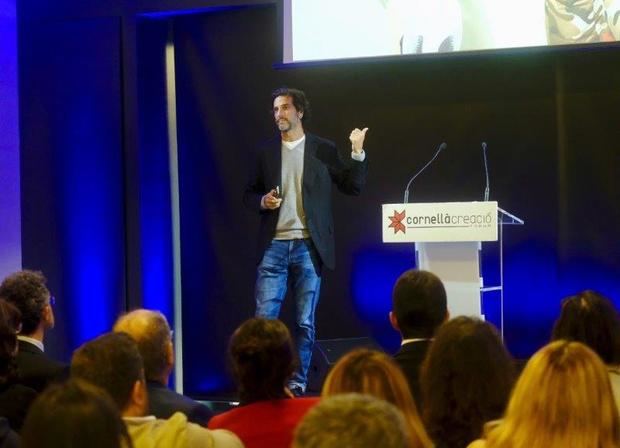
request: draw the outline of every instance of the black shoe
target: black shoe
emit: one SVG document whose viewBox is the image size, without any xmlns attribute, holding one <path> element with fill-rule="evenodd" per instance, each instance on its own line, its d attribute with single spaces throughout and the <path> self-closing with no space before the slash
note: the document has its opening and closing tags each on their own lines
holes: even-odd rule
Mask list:
<svg viewBox="0 0 620 448">
<path fill-rule="evenodd" d="M 291 386 L 290 385 L 289 390 L 293 395 L 295 397 L 301 397 L 305 394 L 304 393 L 303 389 L 299 386 Z"/>
</svg>

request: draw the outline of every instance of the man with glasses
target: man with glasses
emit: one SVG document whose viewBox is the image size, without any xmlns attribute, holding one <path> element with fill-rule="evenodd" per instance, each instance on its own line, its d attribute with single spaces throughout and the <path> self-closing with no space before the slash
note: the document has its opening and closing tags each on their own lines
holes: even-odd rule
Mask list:
<svg viewBox="0 0 620 448">
<path fill-rule="evenodd" d="M 0 297 L 18 308 L 22 316 L 22 325 L 18 337 L 18 349 L 17 362 L 19 382 L 40 392 L 52 381 L 62 379 L 68 375 L 68 366 L 53 359 L 45 354 L 44 340 L 46 332 L 54 327 L 55 321 L 53 307 L 55 300 L 46 286 L 46 279 L 42 273 L 28 270 L 23 270 L 7 276 L 0 285 Z"/>
</svg>

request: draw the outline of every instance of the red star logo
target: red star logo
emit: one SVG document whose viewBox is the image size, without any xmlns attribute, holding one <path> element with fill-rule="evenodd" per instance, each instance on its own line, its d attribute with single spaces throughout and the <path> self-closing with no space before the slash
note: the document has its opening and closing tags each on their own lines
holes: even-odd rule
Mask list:
<svg viewBox="0 0 620 448">
<path fill-rule="evenodd" d="M 401 222 L 405 219 L 405 210 L 399 213 L 395 210 L 394 211 L 394 215 L 388 217 L 392 223 L 387 227 L 394 228 L 394 234 L 398 233 L 398 231 L 402 231 L 404 234 L 406 231 L 405 225 Z"/>
</svg>

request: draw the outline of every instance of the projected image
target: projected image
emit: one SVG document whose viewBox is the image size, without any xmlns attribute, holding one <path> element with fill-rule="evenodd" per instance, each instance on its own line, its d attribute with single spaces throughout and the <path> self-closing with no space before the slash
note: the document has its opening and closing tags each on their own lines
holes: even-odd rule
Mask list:
<svg viewBox="0 0 620 448">
<path fill-rule="evenodd" d="M 618 40 L 620 33 L 619 23 L 620 13 L 620 0 L 545 0 L 547 38 L 549 44 L 591 43 L 598 42 L 610 42 Z"/>
<path fill-rule="evenodd" d="M 284 42 L 285 62 L 380 56 L 486 50 L 508 48 L 618 41 L 620 37 L 620 0 L 522 0 L 518 2 L 502 0 L 284 0 L 285 31 Z"/>
</svg>

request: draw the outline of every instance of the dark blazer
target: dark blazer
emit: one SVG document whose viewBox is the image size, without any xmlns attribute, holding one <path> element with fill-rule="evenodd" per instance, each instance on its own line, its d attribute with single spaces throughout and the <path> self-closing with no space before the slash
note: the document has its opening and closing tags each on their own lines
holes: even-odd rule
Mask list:
<svg viewBox="0 0 620 448">
<path fill-rule="evenodd" d="M 346 162 L 338 152 L 333 142 L 306 132 L 303 175 L 302 197 L 306 220 L 311 239 L 319 254 L 324 265 L 333 270 L 335 263 L 334 230 L 332 208 L 332 182 L 343 193 L 351 195 L 359 195 L 365 183 L 368 164 L 368 155 L 362 163 L 349 158 Z M 259 148 L 253 172 L 244 192 L 244 204 L 251 209 L 260 212 L 261 217 L 258 240 L 259 261 L 275 234 L 279 214 L 279 210 L 261 210 L 260 205 L 262 196 L 277 186 L 282 186 L 281 171 L 281 139 L 279 135 Z"/>
<path fill-rule="evenodd" d="M 420 368 L 423 362 L 429 347 L 432 341 L 428 341 L 417 341 L 404 344 L 394 356 L 394 359 L 404 372 L 410 387 L 414 399 L 419 412 L 422 413 L 422 398 L 420 384 Z"/>
<path fill-rule="evenodd" d="M 69 370 L 68 366 L 49 357 L 35 345 L 19 339 L 18 344 L 18 353 L 16 358 L 18 371 L 18 382 L 31 388 L 41 393 L 49 383 L 56 380 L 60 381 L 68 377 Z"/>
<path fill-rule="evenodd" d="M 161 383 L 151 381 L 147 381 L 147 387 L 149 399 L 149 414 L 161 419 L 167 419 L 176 412 L 181 412 L 185 414 L 189 421 L 206 427 L 213 414 L 206 406 L 187 397 L 179 394 L 169 389 Z"/>
<path fill-rule="evenodd" d="M 0 417 L 0 448 L 18 448 L 20 445 L 20 438 L 9 426 L 7 419 Z"/>
<path fill-rule="evenodd" d="M 12 430 L 20 432 L 32 402 L 36 399 L 38 393 L 33 389 L 20 384 L 14 384 L 10 383 L 0 386 L 0 416 L 6 418 Z"/>
</svg>

